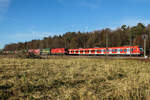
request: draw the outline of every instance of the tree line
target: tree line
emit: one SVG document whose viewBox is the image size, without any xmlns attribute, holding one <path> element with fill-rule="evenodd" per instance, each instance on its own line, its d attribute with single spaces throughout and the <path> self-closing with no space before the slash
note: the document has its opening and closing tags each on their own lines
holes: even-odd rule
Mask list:
<svg viewBox="0 0 150 100">
<path fill-rule="evenodd" d="M 150 24 L 146 26 L 144 24 L 140 23 L 139 22 L 136 26 L 132 26 L 132 27 L 125 25 L 120 26 L 122 27 L 115 29 L 117 30 L 112 30 L 108 28 L 91 32 L 68 32 L 62 35 L 58 35 L 46 37 L 41 40 L 34 40 L 27 42 L 21 42 L 17 43 L 9 44 L 4 47 L 4 50 L 10 50 L 14 51 L 15 50 L 31 49 L 35 49 L 54 48 L 85 48 L 102 47 L 106 47 L 107 44 L 109 47 L 126 46 L 133 45 L 137 45 L 143 47 L 144 47 L 144 44 L 142 36 L 146 34 L 148 36 L 147 43 L 147 50 L 149 50 L 150 48 Z"/>
</svg>

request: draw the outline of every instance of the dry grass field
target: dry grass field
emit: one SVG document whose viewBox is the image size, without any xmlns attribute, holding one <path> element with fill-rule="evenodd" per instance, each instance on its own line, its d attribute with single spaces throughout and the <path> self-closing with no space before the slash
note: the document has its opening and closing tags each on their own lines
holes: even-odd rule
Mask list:
<svg viewBox="0 0 150 100">
<path fill-rule="evenodd" d="M 62 58 L 56 57 L 58 58 L 44 59 L 30 59 L 8 58 L 0 58 L 0 100 L 150 100 L 150 62 L 139 61 L 133 60 L 119 60 L 91 58 Z"/>
</svg>

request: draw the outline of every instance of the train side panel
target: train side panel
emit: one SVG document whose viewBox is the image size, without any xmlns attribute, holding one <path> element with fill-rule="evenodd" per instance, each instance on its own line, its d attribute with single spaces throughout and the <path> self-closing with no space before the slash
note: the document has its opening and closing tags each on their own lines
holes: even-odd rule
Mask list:
<svg viewBox="0 0 150 100">
<path fill-rule="evenodd" d="M 40 54 L 43 55 L 50 55 L 50 50 L 52 49 L 49 48 L 45 48 L 47 49 L 41 49 Z"/>
<path fill-rule="evenodd" d="M 115 47 L 101 48 L 91 48 L 81 49 L 83 48 L 79 49 L 70 49 L 68 50 L 70 55 L 107 55 L 105 54 L 110 55 L 141 55 L 143 53 L 138 46 L 128 46 L 124 47 Z"/>
</svg>

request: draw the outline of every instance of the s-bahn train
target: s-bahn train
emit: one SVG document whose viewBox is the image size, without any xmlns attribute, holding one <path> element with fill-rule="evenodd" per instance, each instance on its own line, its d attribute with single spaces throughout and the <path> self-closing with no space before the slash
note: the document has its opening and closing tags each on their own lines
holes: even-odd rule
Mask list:
<svg viewBox="0 0 150 100">
<path fill-rule="evenodd" d="M 124 46 L 122 47 L 111 47 L 105 48 L 107 47 L 103 48 L 98 47 L 92 48 L 86 48 L 72 49 L 58 48 L 48 49 L 50 48 L 44 49 L 33 49 L 18 51 L 3 51 L 4 54 L 16 54 L 20 52 L 29 53 L 34 53 L 36 55 L 60 55 L 58 54 L 65 55 L 134 55 L 136 56 L 143 55 L 143 48 L 142 48 L 138 46 Z"/>
</svg>

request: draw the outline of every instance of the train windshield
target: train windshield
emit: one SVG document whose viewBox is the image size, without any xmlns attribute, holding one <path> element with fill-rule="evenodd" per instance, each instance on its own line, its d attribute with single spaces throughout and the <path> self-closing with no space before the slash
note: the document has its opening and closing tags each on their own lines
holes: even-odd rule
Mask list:
<svg viewBox="0 0 150 100">
<path fill-rule="evenodd" d="M 140 48 L 140 51 L 143 52 L 143 48 Z"/>
</svg>

